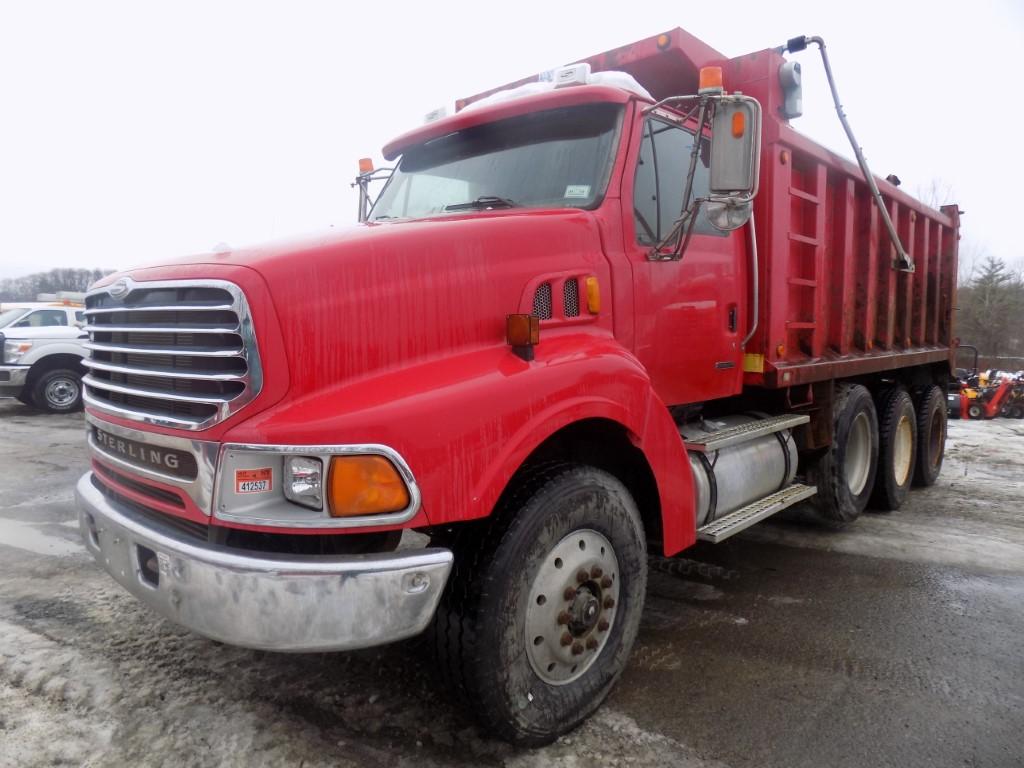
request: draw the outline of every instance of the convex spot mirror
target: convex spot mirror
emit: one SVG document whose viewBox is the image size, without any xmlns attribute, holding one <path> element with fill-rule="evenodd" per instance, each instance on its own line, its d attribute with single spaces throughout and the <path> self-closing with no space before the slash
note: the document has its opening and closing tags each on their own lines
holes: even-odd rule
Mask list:
<svg viewBox="0 0 1024 768">
<path fill-rule="evenodd" d="M 759 103 L 754 98 L 743 96 L 723 96 L 717 102 L 712 126 L 710 170 L 710 190 L 712 201 L 708 208 L 720 208 L 719 216 L 711 216 L 712 223 L 719 226 L 714 219 L 719 219 L 726 229 L 733 229 L 743 224 L 750 215 L 742 215 L 742 211 L 750 209 L 750 202 L 756 193 L 758 184 L 761 125 L 761 111 Z"/>
</svg>

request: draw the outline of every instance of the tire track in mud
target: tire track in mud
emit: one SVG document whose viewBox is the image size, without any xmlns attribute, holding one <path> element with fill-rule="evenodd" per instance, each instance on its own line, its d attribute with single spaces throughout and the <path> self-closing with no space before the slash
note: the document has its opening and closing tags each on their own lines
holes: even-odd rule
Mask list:
<svg viewBox="0 0 1024 768">
<path fill-rule="evenodd" d="M 90 574 L 70 585 L 35 591 L 15 599 L 0 598 L 0 689 L 36 722 L 59 723 L 74 716 L 95 738 L 76 737 L 63 746 L 55 745 L 37 765 L 50 764 L 51 758 L 75 764 L 226 765 L 384 766 L 412 761 L 421 766 L 515 765 L 576 767 L 582 751 L 593 765 L 704 765 L 681 744 L 640 728 L 633 720 L 608 708 L 576 732 L 541 750 L 525 752 L 489 739 L 460 714 L 438 687 L 413 643 L 344 654 L 284 655 L 234 648 L 196 637 L 149 613 L 126 594 Z M 31 722 L 11 721 L 14 733 L 30 730 Z M 37 764 L 18 759 L 17 765 Z"/>
</svg>

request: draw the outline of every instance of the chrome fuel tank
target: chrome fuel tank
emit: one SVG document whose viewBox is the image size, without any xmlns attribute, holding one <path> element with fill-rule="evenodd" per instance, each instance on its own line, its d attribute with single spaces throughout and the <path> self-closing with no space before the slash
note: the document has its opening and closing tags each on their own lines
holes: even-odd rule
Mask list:
<svg viewBox="0 0 1024 768">
<path fill-rule="evenodd" d="M 688 457 L 694 480 L 696 516 L 698 528 L 787 486 L 793 482 L 797 466 L 797 452 L 794 440 L 789 430 L 782 431 L 756 437 L 745 442 L 707 453 L 688 451 Z M 706 441 L 717 432 L 759 420 L 759 415 L 733 415 L 687 424 L 680 427 L 680 433 L 687 442 Z"/>
</svg>

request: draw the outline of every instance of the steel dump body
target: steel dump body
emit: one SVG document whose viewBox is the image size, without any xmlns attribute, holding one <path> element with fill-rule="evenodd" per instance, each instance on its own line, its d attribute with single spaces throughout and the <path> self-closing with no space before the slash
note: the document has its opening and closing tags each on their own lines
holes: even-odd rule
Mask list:
<svg viewBox="0 0 1024 768">
<path fill-rule="evenodd" d="M 594 71 L 617 70 L 629 73 L 657 100 L 697 92 L 700 67 L 722 66 L 726 91 L 741 92 L 759 99 L 764 113 L 759 191 L 754 204 L 758 258 L 757 297 L 749 296 L 751 308 L 757 304 L 756 331 L 744 350 L 744 385 L 778 388 L 950 360 L 954 345 L 952 321 L 955 298 L 959 213 L 956 204 L 934 210 L 879 177 L 875 179 L 903 245 L 917 267 L 913 273 L 894 268 L 895 250 L 859 167 L 796 131 L 779 112 L 784 100 L 777 72 L 785 60 L 777 50 L 769 49 L 730 59 L 679 28 L 584 60 Z M 458 101 L 459 108 L 502 89 L 537 80 L 537 75 Z"/>
<path fill-rule="evenodd" d="M 858 167 L 815 144 L 786 125 L 769 122 L 762 162 L 762 189 L 755 204 L 760 260 L 761 305 L 758 330 L 746 349 L 747 383 L 786 386 L 950 359 L 958 241 L 958 212 L 956 206 L 946 206 L 938 213 L 883 181 L 878 181 L 888 212 L 916 269 L 912 273 L 894 268 L 895 249 Z"/>
</svg>

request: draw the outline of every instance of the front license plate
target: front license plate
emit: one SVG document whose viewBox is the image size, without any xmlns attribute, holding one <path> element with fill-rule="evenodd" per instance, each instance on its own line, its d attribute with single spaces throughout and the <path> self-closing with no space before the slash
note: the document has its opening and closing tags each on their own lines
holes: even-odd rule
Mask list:
<svg viewBox="0 0 1024 768">
<path fill-rule="evenodd" d="M 272 468 L 259 468 L 257 469 L 239 469 L 235 471 L 235 488 L 236 494 L 241 494 L 260 493 L 267 492 L 272 490 Z"/>
</svg>

